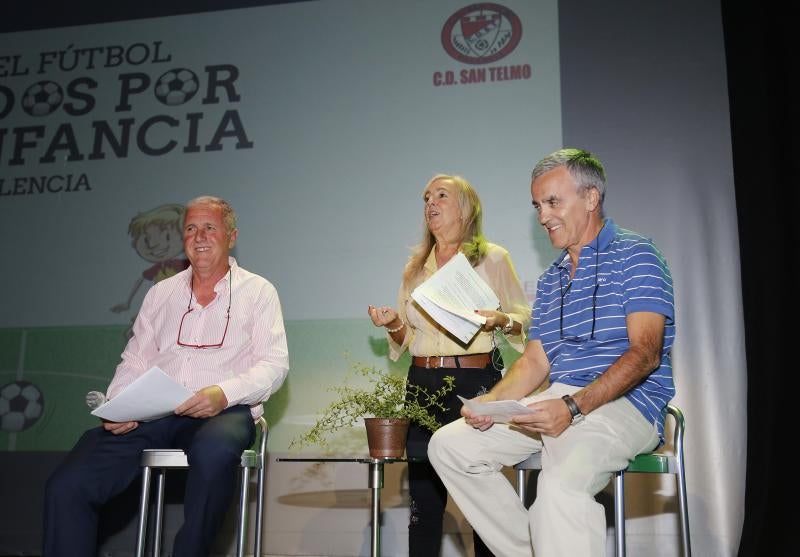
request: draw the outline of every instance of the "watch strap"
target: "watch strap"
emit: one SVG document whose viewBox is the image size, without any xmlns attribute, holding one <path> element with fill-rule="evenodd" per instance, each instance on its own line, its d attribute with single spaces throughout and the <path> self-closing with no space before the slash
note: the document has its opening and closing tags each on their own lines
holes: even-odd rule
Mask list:
<svg viewBox="0 0 800 557">
<path fill-rule="evenodd" d="M 583 418 L 583 414 L 581 413 L 580 409 L 575 401 L 572 396 L 567 394 L 561 397 L 566 404 L 570 412 L 571 416 L 571 423 L 575 423 L 577 419 L 578 421 Z"/>
</svg>

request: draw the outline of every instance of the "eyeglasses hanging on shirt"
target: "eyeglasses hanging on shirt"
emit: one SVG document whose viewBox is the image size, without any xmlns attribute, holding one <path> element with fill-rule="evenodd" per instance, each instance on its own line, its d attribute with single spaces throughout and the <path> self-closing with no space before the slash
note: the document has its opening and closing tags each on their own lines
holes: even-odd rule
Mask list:
<svg viewBox="0 0 800 557">
<path fill-rule="evenodd" d="M 599 244 L 595 251 L 596 255 L 595 270 L 595 284 L 592 296 L 592 320 L 591 333 L 588 338 L 582 338 L 578 335 L 565 335 L 563 326 L 564 304 L 564 298 L 569 291 L 572 285 L 572 281 L 570 281 L 565 290 L 559 273 L 559 282 L 561 294 L 560 319 L 560 336 L 561 340 L 566 340 L 574 342 L 583 342 L 587 340 L 595 340 L 594 334 L 596 321 L 596 303 L 597 293 L 599 286 L 599 276 L 598 272 L 599 264 Z"/>
<path fill-rule="evenodd" d="M 225 320 L 226 320 L 222 338 L 219 343 L 213 344 L 195 344 L 185 343 L 181 341 L 182 329 L 186 316 L 195 310 L 191 305 L 193 294 L 193 277 L 192 280 L 192 284 L 190 284 L 190 298 L 187 310 L 183 315 L 180 322 L 177 340 L 177 344 L 182 347 L 201 349 L 220 348 L 223 346 L 226 336 L 230 319 L 230 312 L 232 301 L 232 269 L 229 269 L 229 303 L 227 308 Z"/>
</svg>

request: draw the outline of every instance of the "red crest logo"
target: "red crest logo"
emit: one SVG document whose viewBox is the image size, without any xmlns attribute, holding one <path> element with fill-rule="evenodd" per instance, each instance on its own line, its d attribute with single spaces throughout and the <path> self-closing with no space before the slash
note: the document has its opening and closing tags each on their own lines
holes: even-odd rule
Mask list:
<svg viewBox="0 0 800 557">
<path fill-rule="evenodd" d="M 510 54 L 518 45 L 522 35 L 522 27 L 519 17 L 510 9 L 494 3 L 478 3 L 464 7 L 449 17 L 442 28 L 441 39 L 445 51 L 453 58 L 461 62 L 471 64 L 482 64 L 494 62 Z"/>
</svg>

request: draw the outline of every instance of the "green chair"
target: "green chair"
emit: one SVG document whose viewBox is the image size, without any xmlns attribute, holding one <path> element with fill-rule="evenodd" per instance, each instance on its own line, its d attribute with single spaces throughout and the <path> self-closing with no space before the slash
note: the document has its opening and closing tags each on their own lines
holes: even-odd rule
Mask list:
<svg viewBox="0 0 800 557">
<path fill-rule="evenodd" d="M 626 557 L 625 531 L 624 477 L 626 473 L 644 473 L 675 474 L 677 482 L 677 491 L 681 530 L 682 557 L 691 557 L 687 496 L 685 479 L 683 442 L 685 423 L 682 411 L 674 405 L 668 405 L 666 411 L 675 421 L 673 441 L 674 454 L 655 453 L 644 453 L 637 456 L 631 461 L 626 469 L 615 472 L 613 476 L 615 529 L 615 548 L 617 557 Z M 514 466 L 517 477 L 517 492 L 524 504 L 526 470 L 541 470 L 541 453 L 534 453 L 530 457 Z"/>
</svg>

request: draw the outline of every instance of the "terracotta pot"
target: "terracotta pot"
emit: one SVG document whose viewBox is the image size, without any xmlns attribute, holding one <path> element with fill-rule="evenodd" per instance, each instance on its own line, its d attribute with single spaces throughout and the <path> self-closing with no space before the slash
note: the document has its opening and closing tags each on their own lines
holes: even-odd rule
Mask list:
<svg viewBox="0 0 800 557">
<path fill-rule="evenodd" d="M 398 458 L 402 457 L 405 450 L 407 434 L 409 425 L 409 419 L 381 418 L 363 418 L 366 426 L 370 457 L 375 458 Z"/>
</svg>

